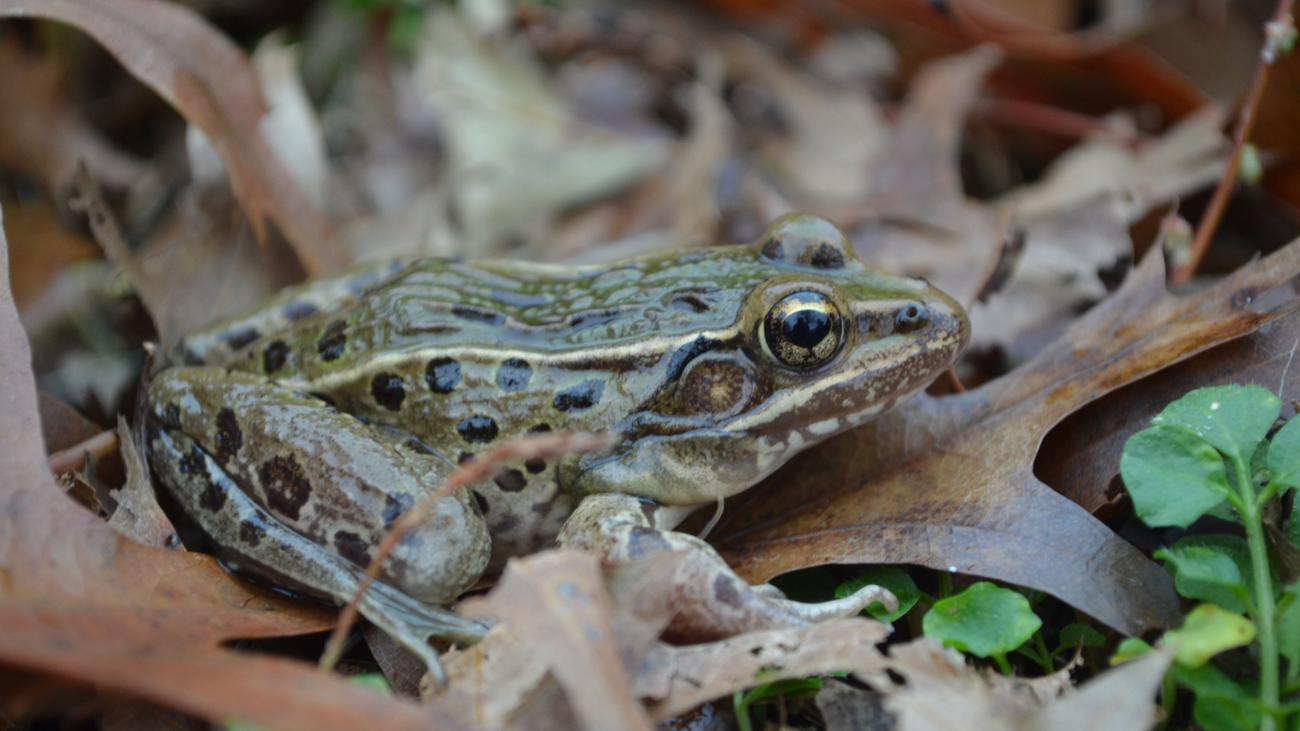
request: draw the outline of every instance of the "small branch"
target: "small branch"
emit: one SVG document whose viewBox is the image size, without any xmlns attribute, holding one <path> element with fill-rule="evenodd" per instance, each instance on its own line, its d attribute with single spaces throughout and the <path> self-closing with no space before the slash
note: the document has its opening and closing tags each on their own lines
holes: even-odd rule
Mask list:
<svg viewBox="0 0 1300 731">
<path fill-rule="evenodd" d="M 98 459 L 103 459 L 114 453 L 119 448 L 116 430 L 106 430 L 96 434 L 76 445 L 54 452 L 47 457 L 47 463 L 51 472 L 56 475 L 60 475 L 83 468 L 86 463 L 87 453 Z"/>
<path fill-rule="evenodd" d="M 439 487 L 401 516 L 388 532 L 376 551 L 353 597 L 344 608 L 319 660 L 318 667 L 325 672 L 331 670 L 341 655 L 344 643 L 356 620 L 361 599 L 378 576 L 383 563 L 406 534 L 419 526 L 427 519 L 432 508 L 440 499 L 451 496 L 461 489 L 490 478 L 505 464 L 522 462 L 531 459 L 553 459 L 561 456 L 603 451 L 611 446 L 610 437 L 586 433 L 560 433 L 534 435 L 506 442 L 456 467 Z"/>
<path fill-rule="evenodd" d="M 1174 271 L 1171 277 L 1172 283 L 1188 282 L 1197 270 L 1209 246 L 1235 187 L 1241 156 L 1256 119 L 1256 113 L 1275 62 L 1279 54 L 1279 45 L 1284 35 L 1293 27 L 1290 16 L 1294 0 L 1279 0 L 1272 20 L 1266 26 L 1266 39 L 1254 77 L 1238 114 L 1231 155 L 1208 206 L 1197 227 L 1196 234 L 1186 265 Z"/>
</svg>

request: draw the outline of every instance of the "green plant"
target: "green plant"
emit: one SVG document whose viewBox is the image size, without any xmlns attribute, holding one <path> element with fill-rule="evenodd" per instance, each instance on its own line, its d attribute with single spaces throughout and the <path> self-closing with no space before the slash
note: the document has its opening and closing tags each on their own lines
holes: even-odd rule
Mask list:
<svg viewBox="0 0 1300 731">
<path fill-rule="evenodd" d="M 999 587 L 989 581 L 975 583 L 959 594 L 936 601 L 923 618 L 923 629 L 926 636 L 940 640 L 944 645 L 978 657 L 993 659 L 1004 674 L 1010 674 L 1011 668 L 1007 655 L 1037 635 L 1042 623 L 1032 610 L 1026 597 L 1013 590 Z M 1050 673 L 1050 657 L 1046 660 Z"/>
<path fill-rule="evenodd" d="M 1204 602 L 1189 614 L 1182 628 L 1166 633 L 1161 642 L 1176 647 L 1176 663 L 1166 683 L 1166 704 L 1172 703 L 1172 683 L 1188 688 L 1196 696 L 1193 713 L 1198 724 L 1211 731 L 1257 728 L 1270 729 L 1300 708 L 1281 705 L 1279 656 L 1288 658 L 1288 696 L 1300 690 L 1295 681 L 1300 671 L 1300 611 L 1294 599 L 1300 592 L 1295 585 L 1280 589 L 1271 558 L 1263 518 L 1264 508 L 1288 489 L 1300 486 L 1300 419 L 1289 422 L 1269 441 L 1265 438 L 1280 414 L 1281 399 L 1260 386 L 1220 386 L 1194 390 L 1171 404 L 1125 444 L 1120 469 L 1138 517 L 1150 527 L 1187 527 L 1207 513 L 1239 523 L 1245 535 L 1191 535 L 1156 553 L 1173 576 L 1177 591 L 1184 597 Z M 1258 657 L 1258 682 L 1238 682 L 1207 662 L 1221 651 L 1248 645 Z M 1143 648 L 1131 641 L 1122 645 L 1115 659 L 1131 656 Z"/>
<path fill-rule="evenodd" d="M 762 710 L 755 708 L 756 704 L 767 701 L 778 700 L 782 702 L 788 698 L 802 698 L 814 695 L 823 687 L 821 678 L 814 677 L 810 678 L 781 680 L 757 686 L 744 691 L 736 691 L 733 695 L 733 706 L 740 731 L 752 731 L 753 725 L 751 710 Z M 765 713 L 760 713 L 760 723 L 765 724 L 766 718 Z"/>
</svg>

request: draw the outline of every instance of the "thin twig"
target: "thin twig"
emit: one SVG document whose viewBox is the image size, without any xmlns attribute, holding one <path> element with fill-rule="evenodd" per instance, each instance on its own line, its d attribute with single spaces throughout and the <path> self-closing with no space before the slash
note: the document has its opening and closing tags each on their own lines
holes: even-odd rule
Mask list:
<svg viewBox="0 0 1300 731">
<path fill-rule="evenodd" d="M 533 435 L 505 442 L 482 454 L 457 466 L 438 487 L 405 513 L 395 522 L 377 549 L 354 595 L 344 608 L 319 660 L 318 667 L 325 671 L 331 670 L 341 656 L 344 643 L 356 620 L 361 599 L 378 576 L 383 563 L 406 534 L 423 523 L 436 503 L 441 499 L 453 495 L 461 489 L 492 477 L 503 465 L 535 459 L 552 459 L 562 456 L 602 451 L 610 447 L 611 441 L 608 436 L 585 433 L 566 433 L 560 432 Z"/>
<path fill-rule="evenodd" d="M 47 457 L 47 463 L 51 472 L 56 475 L 61 475 L 85 467 L 87 454 L 92 455 L 97 459 L 103 459 L 114 453 L 119 448 L 116 430 L 106 430 L 96 434 L 81 442 L 71 447 L 54 452 Z"/>
<path fill-rule="evenodd" d="M 1197 227 L 1195 238 L 1186 264 L 1173 272 L 1170 280 L 1175 283 L 1187 282 L 1195 274 L 1217 228 L 1236 184 L 1240 159 L 1256 119 L 1256 114 L 1274 64 L 1279 54 L 1279 45 L 1286 30 L 1292 27 L 1290 20 L 1293 0 L 1279 0 L 1272 20 L 1266 26 L 1266 37 L 1254 77 L 1238 114 L 1231 155 L 1208 206 Z"/>
</svg>

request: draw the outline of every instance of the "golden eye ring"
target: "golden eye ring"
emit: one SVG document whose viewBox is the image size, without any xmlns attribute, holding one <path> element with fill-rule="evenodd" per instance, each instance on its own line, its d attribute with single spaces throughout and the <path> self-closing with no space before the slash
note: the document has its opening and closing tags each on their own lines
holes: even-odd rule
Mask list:
<svg viewBox="0 0 1300 731">
<path fill-rule="evenodd" d="M 835 304 L 825 295 L 818 292 L 806 291 L 790 294 L 779 301 L 767 312 L 760 330 L 763 349 L 778 363 L 794 370 L 810 370 L 821 366 L 833 359 L 842 347 L 844 340 L 844 319 Z"/>
</svg>

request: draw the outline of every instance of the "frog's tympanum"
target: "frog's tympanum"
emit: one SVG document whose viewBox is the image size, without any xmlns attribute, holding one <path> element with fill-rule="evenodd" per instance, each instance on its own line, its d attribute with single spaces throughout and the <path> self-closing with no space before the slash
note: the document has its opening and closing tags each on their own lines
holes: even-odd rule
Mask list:
<svg viewBox="0 0 1300 731">
<path fill-rule="evenodd" d="M 292 588 L 342 600 L 351 596 L 373 552 L 393 522 L 460 462 L 504 440 L 551 429 L 609 433 L 616 445 L 608 453 L 523 462 L 438 504 L 430 519 L 402 540 L 360 607 L 364 615 L 437 668 L 429 637 L 472 642 L 485 628 L 442 608 L 508 558 L 558 543 L 594 550 L 613 563 L 629 563 L 663 550 L 683 552 L 680 612 L 671 628 L 679 637 L 715 637 L 851 614 L 884 594 L 874 586 L 844 600 L 809 605 L 788 600 L 771 586 L 751 586 L 736 576 L 705 542 L 673 529 L 691 506 L 709 505 L 746 489 L 809 446 L 861 423 L 927 385 L 952 362 L 969 335 L 962 307 L 922 281 L 868 270 L 834 226 L 813 216 L 787 216 L 775 222 L 755 244 L 671 253 L 591 268 L 431 260 L 370 269 L 288 290 L 260 309 L 183 341 L 149 388 L 148 456 L 167 499 L 228 563 Z"/>
</svg>

